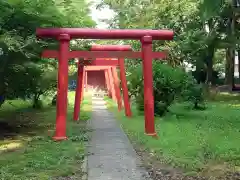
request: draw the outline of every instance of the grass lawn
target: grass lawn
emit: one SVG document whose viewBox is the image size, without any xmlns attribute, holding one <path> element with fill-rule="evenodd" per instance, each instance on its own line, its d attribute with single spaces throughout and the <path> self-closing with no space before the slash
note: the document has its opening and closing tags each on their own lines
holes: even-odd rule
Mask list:
<svg viewBox="0 0 240 180">
<path fill-rule="evenodd" d="M 230 101 L 229 102 L 223 101 L 221 101 L 219 97 L 218 102 L 212 102 L 208 103 L 208 109 L 204 111 L 196 111 L 189 109 L 189 107 L 183 104 L 176 104 L 171 107 L 171 113 L 162 118 L 155 118 L 156 130 L 159 136 L 159 139 L 155 139 L 144 135 L 144 117 L 139 115 L 134 106 L 133 107 L 133 111 L 134 117 L 131 119 L 124 117 L 124 112 L 118 112 L 115 104 L 110 100 L 108 100 L 108 106 L 116 115 L 120 123 L 132 142 L 137 144 L 141 147 L 146 148 L 146 151 L 158 161 L 162 161 L 163 164 L 168 164 L 174 167 L 180 167 L 185 170 L 185 173 L 193 173 L 200 172 L 206 175 L 215 173 L 220 174 L 226 171 L 240 171 L 240 101 L 236 102 Z M 227 100 L 225 96 L 223 100 Z"/>
<path fill-rule="evenodd" d="M 1 109 L 0 116 L 0 179 L 9 180 L 29 180 L 27 179 L 46 180 L 53 179 L 59 177 L 64 177 L 69 176 L 77 179 L 81 179 L 82 172 L 81 171 L 81 164 L 85 154 L 84 149 L 85 151 L 84 142 L 88 139 L 86 134 L 87 130 L 85 127 L 86 120 L 90 118 L 91 112 L 91 101 L 90 97 L 86 97 L 82 105 L 80 120 L 79 122 L 73 122 L 72 118 L 73 116 L 73 107 L 74 93 L 70 92 L 69 95 L 69 102 L 67 128 L 67 135 L 69 139 L 67 141 L 55 142 L 51 139 L 54 132 L 55 122 L 55 107 L 49 107 L 42 110 L 36 110 L 28 109 L 29 105 L 29 102 L 25 102 L 18 100 L 12 102 L 13 106 L 5 103 Z"/>
</svg>

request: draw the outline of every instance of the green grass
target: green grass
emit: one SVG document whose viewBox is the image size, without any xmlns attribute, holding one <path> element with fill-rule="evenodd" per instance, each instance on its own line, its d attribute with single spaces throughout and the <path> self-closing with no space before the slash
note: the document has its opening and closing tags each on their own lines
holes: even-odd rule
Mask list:
<svg viewBox="0 0 240 180">
<path fill-rule="evenodd" d="M 9 100 L 5 101 L 5 102 L 0 108 L 0 118 L 12 113 L 13 112 L 17 111 L 21 111 L 22 110 L 30 107 L 31 105 L 31 101 L 25 101 L 18 99 L 14 100 Z"/>
<path fill-rule="evenodd" d="M 196 172 L 210 170 L 221 166 L 224 170 L 239 171 L 240 163 L 240 104 L 231 101 L 211 102 L 208 103 L 208 109 L 204 111 L 196 111 L 192 110 L 185 104 L 176 104 L 171 107 L 171 113 L 162 118 L 155 118 L 156 130 L 159 136 L 159 139 L 155 139 L 144 134 L 144 117 L 139 115 L 134 106 L 133 107 L 133 118 L 131 119 L 124 117 L 124 112 L 118 112 L 116 107 L 111 100 L 108 100 L 108 106 L 116 115 L 120 123 L 132 142 L 137 142 L 137 144 L 144 147 L 156 157 L 154 158 L 158 158 L 164 163 L 176 167 L 180 167 L 187 172 Z"/>
<path fill-rule="evenodd" d="M 30 179 L 43 180 L 47 180 L 56 177 L 69 176 L 73 176 L 78 179 L 81 179 L 82 172 L 81 171 L 81 166 L 85 153 L 84 143 L 88 138 L 86 133 L 88 131 L 85 126 L 86 122 L 85 120 L 89 119 L 91 115 L 91 102 L 90 97 L 86 97 L 82 105 L 80 118 L 81 120 L 77 122 L 73 122 L 72 118 L 73 114 L 73 100 L 74 94 L 69 92 L 69 98 L 70 104 L 68 110 L 67 132 L 68 140 L 60 142 L 55 142 L 51 139 L 54 132 L 55 122 L 55 107 L 49 107 L 38 111 L 29 109 L 29 111 L 25 110 L 21 113 L 20 109 L 29 107 L 23 102 L 17 101 L 13 104 L 24 104 L 24 106 L 17 106 L 15 109 L 5 104 L 0 113 L 2 114 L 0 123 L 7 124 L 7 131 L 0 131 L 1 136 L 3 133 L 4 138 L 0 140 L 0 179 L 9 180 L 26 180 Z M 20 110 L 17 112 L 14 110 Z"/>
<path fill-rule="evenodd" d="M 210 93 L 208 98 L 213 101 L 220 102 L 227 102 L 236 103 L 240 102 L 240 94 L 238 93 L 234 93 L 222 92 L 220 93 L 212 92 Z"/>
</svg>

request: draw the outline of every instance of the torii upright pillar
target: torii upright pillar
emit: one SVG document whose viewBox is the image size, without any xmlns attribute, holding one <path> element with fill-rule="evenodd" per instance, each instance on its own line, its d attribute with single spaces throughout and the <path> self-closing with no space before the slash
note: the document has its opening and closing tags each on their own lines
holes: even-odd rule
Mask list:
<svg viewBox="0 0 240 180">
<path fill-rule="evenodd" d="M 111 92 L 111 98 L 115 101 L 117 101 L 115 89 L 114 84 L 114 79 L 113 79 L 111 67 L 108 67 L 107 71 L 108 75 L 109 81 Z"/>
<path fill-rule="evenodd" d="M 109 97 L 111 97 L 111 90 L 110 85 L 109 78 L 107 70 L 104 70 L 105 80 L 108 94 Z"/>
<path fill-rule="evenodd" d="M 85 88 L 85 92 L 88 92 L 88 76 L 87 71 L 85 71 L 84 75 L 85 79 L 84 77 Z"/>
<path fill-rule="evenodd" d="M 68 55 L 70 43 L 70 36 L 67 34 L 61 34 L 58 38 L 58 39 L 60 43 L 59 54 L 58 73 L 58 82 L 57 101 L 57 107 L 56 112 L 57 110 L 56 121 L 56 126 L 57 132 L 56 130 L 54 137 L 52 138 L 58 141 L 58 140 L 62 140 L 67 139 L 66 134 L 66 122 L 67 110 L 67 106 L 68 82 L 68 59 L 69 59 Z"/>
<path fill-rule="evenodd" d="M 114 86 L 115 92 L 116 97 L 118 106 L 118 111 L 121 111 L 122 109 L 122 102 L 121 93 L 119 85 L 120 84 L 119 82 L 118 75 L 116 69 L 116 67 L 111 67 L 112 74 L 114 82 Z"/>
<path fill-rule="evenodd" d="M 73 119 L 76 121 L 79 120 L 79 116 L 81 103 L 82 102 L 84 87 L 84 66 L 78 61 L 77 65 L 78 67 L 77 84 L 75 97 L 74 110 L 74 115 Z"/>
<path fill-rule="evenodd" d="M 154 118 L 154 105 L 153 88 L 153 84 L 152 65 L 152 37 L 150 36 L 145 36 L 141 38 L 142 50 L 142 62 L 144 85 L 144 100 L 145 120 L 145 126 L 146 134 L 153 136 L 157 136 L 156 131 L 155 133 Z"/>
<path fill-rule="evenodd" d="M 124 60 L 123 58 L 119 58 L 119 61 L 120 75 L 121 82 L 123 93 L 125 114 L 128 117 L 132 117 L 132 113 L 129 99 L 129 96 L 126 77 L 125 71 L 126 73 L 125 67 Z"/>
</svg>

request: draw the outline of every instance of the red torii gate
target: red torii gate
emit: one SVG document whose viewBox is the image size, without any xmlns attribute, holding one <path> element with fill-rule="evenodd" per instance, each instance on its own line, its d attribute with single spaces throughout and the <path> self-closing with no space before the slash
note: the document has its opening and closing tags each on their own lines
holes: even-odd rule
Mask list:
<svg viewBox="0 0 240 180">
<path fill-rule="evenodd" d="M 87 77 L 87 71 L 96 70 L 104 70 L 105 72 L 105 78 L 107 85 L 108 88 L 111 92 L 113 99 L 117 101 L 119 112 L 122 108 L 122 105 L 121 92 L 119 88 L 119 81 L 115 66 L 119 65 L 120 69 L 120 79 L 121 79 L 124 98 L 125 115 L 130 118 L 132 114 L 129 101 L 127 83 L 126 79 L 124 63 L 124 59 L 122 58 L 117 59 L 111 58 L 97 58 L 95 62 L 100 62 L 106 60 L 112 60 L 105 62 L 108 64 L 113 67 L 95 66 L 90 66 L 83 68 L 83 65 L 88 63 L 84 63 L 82 64 L 78 63 L 78 72 L 77 85 L 75 99 L 74 110 L 74 114 L 73 118 L 76 122 L 79 118 L 80 108 L 83 95 L 84 87 L 83 89 L 84 83 L 84 78 L 85 80 L 86 82 Z M 94 45 L 91 47 L 91 51 L 130 51 L 132 50 L 130 45 Z M 92 65 L 95 63 L 91 63 L 88 65 Z M 118 60 L 118 63 L 115 61 Z M 86 86 L 87 84 L 85 81 Z"/>
<path fill-rule="evenodd" d="M 85 78 L 84 75 L 86 76 L 86 72 L 90 71 L 103 70 L 107 73 L 108 78 L 111 79 L 111 83 L 112 85 L 113 83 L 114 87 L 110 87 L 115 90 L 117 99 L 118 106 L 119 112 L 122 108 L 121 97 L 121 93 L 118 85 L 117 82 L 118 77 L 115 76 L 117 76 L 116 72 L 114 75 L 114 70 L 111 70 L 111 68 L 116 66 L 119 64 L 118 61 L 114 60 L 111 61 L 102 59 L 95 59 L 97 60 L 93 62 L 105 62 L 104 66 L 99 65 L 97 66 L 92 66 L 92 64 L 90 63 L 83 63 L 83 64 L 78 63 L 78 73 L 76 93 L 75 97 L 74 112 L 74 120 L 77 121 L 79 117 L 81 101 L 82 101 L 83 93 L 84 89 L 83 88 L 84 84 L 83 82 Z M 89 65 L 84 67 L 84 64 L 87 65 Z M 107 83 L 107 79 L 106 77 L 106 81 Z"/>
<path fill-rule="evenodd" d="M 105 79 L 107 87 L 109 93 L 111 98 L 115 101 L 116 101 L 118 106 L 118 110 L 121 111 L 122 109 L 122 105 L 121 92 L 119 86 L 119 81 L 117 73 L 116 68 L 118 65 L 114 66 L 108 66 L 104 67 L 96 66 L 89 66 L 85 67 L 85 70 L 86 72 L 91 71 L 104 71 Z M 108 61 L 110 60 L 105 60 Z"/>
<path fill-rule="evenodd" d="M 102 67 L 98 66 L 86 66 L 85 69 L 86 72 L 91 71 L 103 71 L 104 73 L 105 79 L 105 83 L 107 87 L 109 94 L 112 99 L 117 102 L 119 111 L 122 109 L 121 94 L 120 89 L 118 83 L 118 78 L 116 70 L 116 68 L 118 65 L 116 66 L 106 66 Z"/>
<path fill-rule="evenodd" d="M 89 76 L 88 71 L 95 71 L 104 70 L 105 79 L 109 79 L 110 78 L 110 81 L 113 83 L 112 79 L 111 81 L 112 76 L 113 73 L 115 74 L 116 74 L 114 70 L 112 71 L 114 72 L 110 74 L 112 75 L 111 76 L 108 75 L 108 70 L 107 72 L 108 68 L 112 69 L 110 67 L 106 66 L 107 67 L 99 66 L 87 66 L 83 69 L 87 70 L 85 72 L 85 76 L 87 76 L 86 78 Z M 106 83 L 109 94 L 109 97 L 114 98 L 112 99 L 116 101 L 115 93 L 115 89 L 112 89 L 112 86 L 108 83 Z M 106 63 L 110 60 L 112 60 L 116 61 L 118 59 L 110 58 L 96 58 L 97 62 L 99 60 L 104 60 L 108 61 Z M 114 65 L 110 61 L 109 66 L 110 66 L 114 68 L 120 65 L 117 65 L 119 64 Z M 85 81 L 85 85 L 89 84 L 87 83 L 87 79 Z M 105 71 L 106 69 L 106 73 Z"/>
<path fill-rule="evenodd" d="M 124 103 L 125 110 L 125 114 L 127 117 L 131 117 L 132 115 L 129 99 L 127 83 L 126 77 L 126 73 L 124 61 L 124 58 L 118 58 L 119 67 L 120 71 L 120 78 L 122 87 Z M 92 45 L 91 50 L 92 51 L 128 51 L 132 51 L 132 49 L 130 45 Z M 118 81 L 118 79 L 116 79 L 116 72 L 113 72 L 115 77 L 116 81 Z M 119 110 L 121 105 L 121 104 L 117 106 L 119 107 Z M 119 84 L 119 82 L 115 82 L 117 83 L 118 86 Z"/>
<path fill-rule="evenodd" d="M 157 56 L 157 52 L 152 52 L 152 40 L 172 40 L 174 35 L 173 31 L 169 30 L 106 30 L 74 28 L 40 28 L 36 30 L 37 37 L 42 38 L 53 38 L 57 39 L 60 43 L 59 52 L 55 51 L 48 51 L 45 57 L 56 57 L 59 59 L 58 78 L 57 108 L 56 129 L 61 129 L 61 131 L 56 131 L 54 139 L 57 140 L 61 140 L 66 139 L 66 131 L 65 127 L 66 123 L 67 105 L 68 81 L 68 60 L 75 57 L 96 58 L 96 57 L 109 58 L 126 58 L 124 57 L 133 58 L 141 58 L 142 56 L 143 62 L 144 90 L 144 99 L 145 121 L 145 134 L 152 136 L 156 136 L 154 121 L 154 103 L 153 90 L 152 67 L 152 59 L 163 55 L 161 53 Z M 140 40 L 142 45 L 142 52 L 127 52 L 107 51 L 103 53 L 99 51 L 94 52 L 78 51 L 69 51 L 70 40 L 75 38 L 92 39 L 119 39 Z"/>
<path fill-rule="evenodd" d="M 89 69 L 89 67 L 85 67 L 86 71 L 87 69 L 86 73 L 88 76 L 87 72 L 90 71 L 97 71 L 101 70 L 104 71 L 105 81 L 107 88 L 109 97 L 116 101 L 117 101 L 115 95 L 115 87 L 113 85 L 113 76 L 112 78 L 113 74 L 112 71 L 110 73 L 110 70 L 112 70 L 112 66 L 110 67 L 104 67 L 106 68 L 100 67 L 100 68 L 95 66 L 91 66 Z M 115 71 L 116 70 L 113 70 L 114 74 L 116 74 Z M 115 82 L 118 82 L 118 78 L 117 76 L 117 81 Z M 123 104 L 119 105 L 122 106 L 122 105 Z M 121 109 L 121 107 L 118 108 Z"/>
</svg>

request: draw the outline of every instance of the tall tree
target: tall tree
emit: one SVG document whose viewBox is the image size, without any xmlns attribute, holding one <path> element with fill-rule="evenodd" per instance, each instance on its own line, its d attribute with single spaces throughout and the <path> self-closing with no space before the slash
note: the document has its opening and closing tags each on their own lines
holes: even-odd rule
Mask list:
<svg viewBox="0 0 240 180">
<path fill-rule="evenodd" d="M 141 1 L 131 0 L 122 2 L 115 0 L 104 0 L 102 4 L 99 5 L 100 9 L 103 6 L 107 6 L 114 10 L 116 15 L 113 19 L 111 26 L 119 28 L 141 28 L 162 29 L 166 28 L 174 30 L 175 34 L 174 41 L 165 43 L 161 42 L 156 43 L 154 47 L 157 50 L 167 49 L 169 52 L 168 63 L 174 66 L 183 65 L 184 62 L 188 62 L 194 66 L 197 66 L 196 69 L 203 70 L 207 73 L 207 77 L 206 82 L 211 84 L 214 64 L 214 55 L 216 50 L 220 48 L 227 48 L 235 43 L 229 37 L 233 37 L 230 32 L 227 31 L 227 19 L 231 18 L 232 7 L 228 0 L 215 0 L 211 1 L 205 0 L 201 1 L 193 0 L 180 0 L 182 1 L 174 0 L 170 1 L 158 0 L 151 1 L 139 0 Z M 131 41 L 134 47 L 139 47 L 136 43 Z"/>
<path fill-rule="evenodd" d="M 36 28 L 41 27 L 94 27 L 95 23 L 89 15 L 89 10 L 88 5 L 85 0 L 75 1 L 68 1 L 46 0 L 37 1 L 21 0 L 10 0 L 6 1 L 0 1 L 0 48 L 1 52 L 0 57 L 0 93 L 1 99 L 14 98 L 18 97 L 27 98 L 34 96 L 41 91 L 36 92 L 36 88 L 41 88 L 38 84 L 44 79 L 50 78 L 43 75 L 51 71 L 52 67 L 57 67 L 55 62 L 55 65 L 50 68 L 46 65 L 49 61 L 50 65 L 52 60 L 46 61 L 40 58 L 40 53 L 43 47 L 50 47 L 55 48 L 59 45 L 54 41 L 40 41 L 36 39 L 35 34 Z M 51 83 L 49 83 L 49 87 L 51 87 Z M 42 87 L 44 90 L 47 87 Z M 0 106 L 3 102 L 1 100 Z"/>
</svg>

